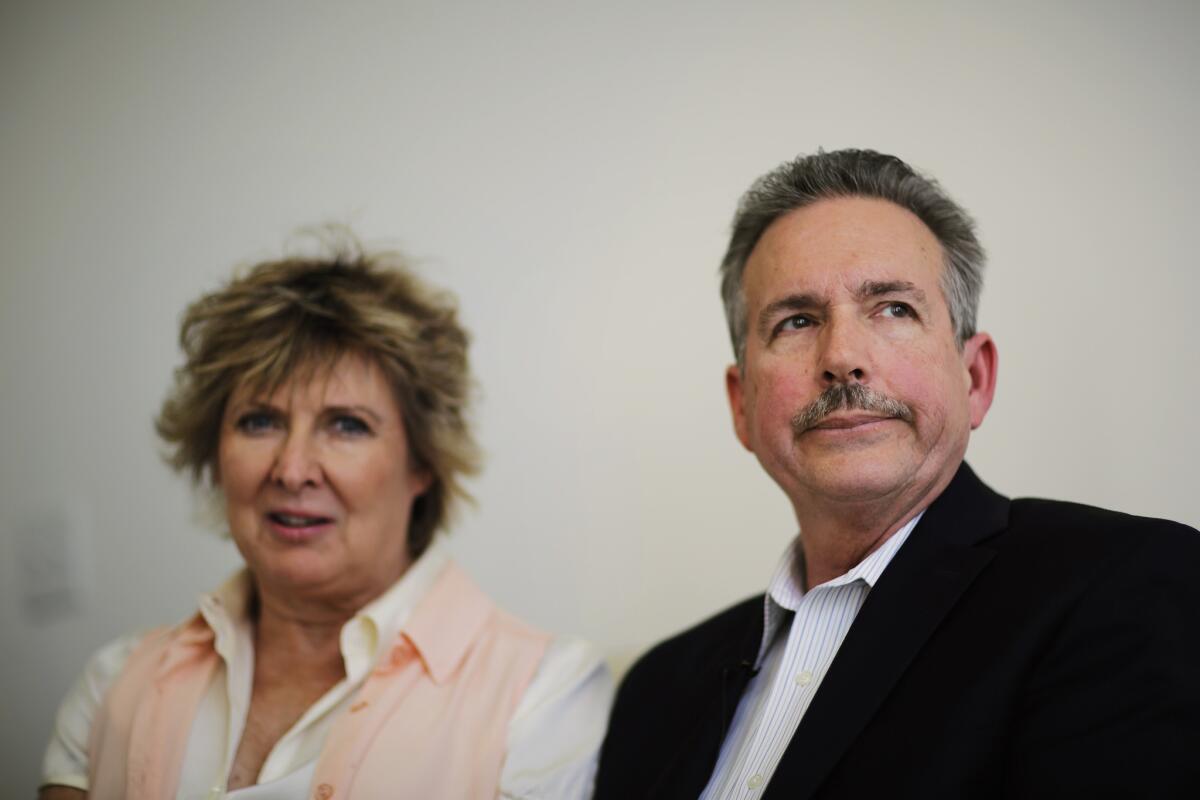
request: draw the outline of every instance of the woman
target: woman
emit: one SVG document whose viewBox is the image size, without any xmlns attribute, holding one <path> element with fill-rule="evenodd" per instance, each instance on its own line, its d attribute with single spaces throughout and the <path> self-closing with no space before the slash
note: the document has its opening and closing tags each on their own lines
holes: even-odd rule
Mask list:
<svg viewBox="0 0 1200 800">
<path fill-rule="evenodd" d="M 186 360 L 156 422 L 174 467 L 217 489 L 245 568 L 201 602 L 197 615 L 180 625 L 120 640 L 99 651 L 61 708 L 44 763 L 43 798 L 286 797 L 580 797 L 588 794 L 611 694 L 611 677 L 592 649 L 579 641 L 554 639 L 495 608 L 434 540 L 455 500 L 464 495 L 459 479 L 476 468 L 476 451 L 464 414 L 469 385 L 465 333 L 448 298 L 424 286 L 393 259 L 355 252 L 331 259 L 291 259 L 261 264 L 188 308 L 180 332 Z"/>
</svg>

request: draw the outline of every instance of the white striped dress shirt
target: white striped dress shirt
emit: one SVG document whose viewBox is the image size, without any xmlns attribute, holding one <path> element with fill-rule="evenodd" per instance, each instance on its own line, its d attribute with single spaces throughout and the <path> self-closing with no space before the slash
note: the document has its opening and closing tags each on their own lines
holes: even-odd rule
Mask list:
<svg viewBox="0 0 1200 800">
<path fill-rule="evenodd" d="M 700 800 L 754 799 L 761 796 L 869 591 L 920 519 L 920 514 L 886 540 L 881 547 L 843 575 L 804 592 L 803 585 L 804 560 L 799 536 L 790 544 L 777 566 L 764 602 L 764 633 L 756 664 L 759 673 L 750 681 L 739 703 L 713 773 Z"/>
</svg>

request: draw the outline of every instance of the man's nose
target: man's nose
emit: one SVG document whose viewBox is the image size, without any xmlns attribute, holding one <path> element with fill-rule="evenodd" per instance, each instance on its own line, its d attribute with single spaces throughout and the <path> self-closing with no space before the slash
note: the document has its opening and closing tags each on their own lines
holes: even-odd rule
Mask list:
<svg viewBox="0 0 1200 800">
<path fill-rule="evenodd" d="M 858 320 L 832 318 L 826 322 L 821 333 L 820 367 L 822 375 L 822 382 L 828 384 L 857 382 L 864 383 L 869 380 L 868 357 L 869 346 L 867 332 Z"/>
<path fill-rule="evenodd" d="M 323 475 L 317 450 L 311 436 L 299 431 L 289 431 L 278 451 L 271 475 L 272 480 L 290 492 L 298 492 L 307 486 L 311 487 L 320 485 Z"/>
</svg>

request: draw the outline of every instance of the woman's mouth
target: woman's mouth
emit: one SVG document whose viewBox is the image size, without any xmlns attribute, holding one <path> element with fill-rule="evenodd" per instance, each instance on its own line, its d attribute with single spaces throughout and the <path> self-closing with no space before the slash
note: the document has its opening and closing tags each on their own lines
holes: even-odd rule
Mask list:
<svg viewBox="0 0 1200 800">
<path fill-rule="evenodd" d="M 288 541 L 304 541 L 312 538 L 324 531 L 334 520 L 328 517 L 290 512 L 269 512 L 266 516 L 271 529 L 280 537 Z"/>
</svg>

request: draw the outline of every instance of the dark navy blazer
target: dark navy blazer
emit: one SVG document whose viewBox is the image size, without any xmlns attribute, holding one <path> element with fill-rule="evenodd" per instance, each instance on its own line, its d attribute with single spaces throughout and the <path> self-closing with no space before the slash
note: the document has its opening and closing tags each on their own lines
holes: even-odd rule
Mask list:
<svg viewBox="0 0 1200 800">
<path fill-rule="evenodd" d="M 946 490 L 930 507 L 869 594 L 763 795 L 767 798 L 867 798 L 1200 797 L 1200 534 L 1186 526 L 1074 504 L 1034 499 L 1008 500 L 984 485 L 964 463 Z M 709 780 L 738 701 L 752 675 L 763 627 L 763 599 L 760 594 L 656 646 L 636 663 L 621 685 L 602 752 L 595 797 L 599 800 L 698 797 Z"/>
</svg>

